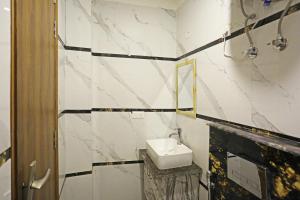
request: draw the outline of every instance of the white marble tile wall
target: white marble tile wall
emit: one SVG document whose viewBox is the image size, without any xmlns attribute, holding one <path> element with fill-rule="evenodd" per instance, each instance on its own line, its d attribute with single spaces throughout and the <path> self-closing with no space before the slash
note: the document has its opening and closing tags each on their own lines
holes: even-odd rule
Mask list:
<svg viewBox="0 0 300 200">
<path fill-rule="evenodd" d="M 91 0 L 66 0 L 66 45 L 70 46 L 91 48 L 91 34 L 92 36 L 91 29 Z"/>
<path fill-rule="evenodd" d="M 176 16 L 174 11 L 157 8 L 152 8 L 115 3 L 96 0 L 92 8 L 92 13 L 94 22 L 92 26 L 92 51 L 104 53 L 172 57 L 176 57 Z M 143 108 L 147 109 L 156 108 L 175 108 L 175 62 L 163 61 L 117 58 L 92 57 L 93 107 L 98 108 Z M 94 148 L 94 162 L 109 162 L 139 159 L 138 150 L 145 147 L 146 139 L 167 137 L 177 127 L 175 113 L 144 113 L 144 118 L 135 120 L 130 112 L 93 112 L 92 116 Z M 101 199 L 138 199 L 142 199 L 142 183 L 140 177 L 140 164 L 109 166 L 95 167 L 93 171 L 94 179 L 94 200 Z M 111 190 L 112 184 L 114 188 Z"/>
<path fill-rule="evenodd" d="M 144 60 L 120 58 L 111 58 L 97 57 L 93 56 L 93 69 L 92 74 L 93 78 L 93 107 L 116 108 L 175 108 L 175 73 L 174 62 L 166 61 Z"/>
<path fill-rule="evenodd" d="M 299 12 L 286 17 L 283 28 L 284 34 L 289 40 L 289 46 L 285 51 L 281 52 L 275 50 L 268 44 L 273 38 L 269 33 L 276 33 L 277 23 L 273 22 L 254 31 L 253 34 L 259 50 L 259 56 L 254 60 L 250 60 L 242 55 L 242 51 L 248 47 L 247 39 L 245 35 L 240 36 L 230 41 L 228 45 L 227 53 L 234 58 L 227 58 L 223 56 L 223 44 L 218 45 L 201 52 L 192 57 L 197 59 L 199 99 L 198 113 L 227 120 L 249 125 L 298 137 L 300 137 L 299 133 L 300 127 L 297 122 L 300 116 L 298 110 L 300 106 L 299 102 L 300 98 L 299 88 L 297 82 L 300 76 L 300 61 L 297 55 L 300 45 L 300 40 L 296 38 L 300 33 L 300 28 L 294 25 L 300 18 Z M 229 93 L 231 95 L 224 95 Z"/>
<path fill-rule="evenodd" d="M 66 0 L 59 0 L 58 3 L 58 34 L 64 43 L 66 42 Z"/>
<path fill-rule="evenodd" d="M 103 166 L 99 167 L 95 167 L 93 171 L 94 178 L 93 179 L 93 192 L 94 200 L 118 200 L 122 199 L 127 200 L 144 200 L 142 184 L 143 182 L 141 174 L 142 170 L 143 164 L 129 164 L 127 165 Z"/>
<path fill-rule="evenodd" d="M 241 11 L 239 0 L 186 0 L 184 4 L 177 10 L 177 40 L 178 44 L 177 49 L 177 53 L 179 56 L 215 40 L 221 37 L 227 31 L 231 32 L 244 27 L 244 21 L 245 19 Z M 263 5 L 263 1 L 257 0 L 244 0 L 246 13 L 251 13 L 255 12 L 257 16 L 255 21 L 251 21 L 251 23 L 284 9 L 285 5 L 287 1 L 280 1 L 275 3 L 273 2 L 270 7 L 266 8 Z M 300 2 L 300 0 L 294 0 L 294 4 Z M 271 34 L 275 37 L 275 32 Z"/>
<path fill-rule="evenodd" d="M 61 164 L 60 167 L 60 189 L 62 186 L 60 199 L 66 200 L 81 199 L 92 199 L 92 175 L 87 175 L 75 177 L 71 177 L 64 179 L 63 175 L 66 174 L 92 170 L 92 151 L 91 115 L 87 114 L 64 114 L 59 119 L 59 129 L 61 133 L 59 136 L 59 145 L 61 148 L 59 152 Z M 64 66 L 60 69 L 61 95 L 60 99 L 61 103 L 60 110 L 87 110 L 91 109 L 92 98 L 91 91 L 92 80 L 91 77 L 91 52 L 64 50 L 64 58 L 59 65 Z M 59 34 L 66 45 L 70 46 L 90 48 L 91 44 L 91 0 L 63 0 L 60 4 L 59 10 L 61 13 L 59 28 Z"/>
<path fill-rule="evenodd" d="M 144 149 L 146 139 L 163 138 L 168 137 L 169 134 L 173 132 L 176 127 L 176 117 L 175 113 L 144 113 L 144 119 L 133 119 L 133 115 L 129 112 L 93 112 L 92 117 L 93 122 L 94 148 L 94 162 L 110 162 L 127 160 L 139 160 L 139 149 Z"/>
<path fill-rule="evenodd" d="M 4 0 L 0 2 L 0 25 L 1 23 L 0 32 L 0 53 L 1 57 L 0 62 L 0 72 L 1 70 L 0 77 L 0 153 L 1 153 L 10 147 L 10 0 Z"/>
<path fill-rule="evenodd" d="M 0 172 L 0 199 L 3 200 L 11 200 L 11 162 L 9 159 L 2 167 L 1 165 Z"/>
<path fill-rule="evenodd" d="M 65 86 L 66 76 L 66 51 L 60 42 L 58 42 L 58 113 L 61 113 L 65 108 L 65 99 L 66 93 L 65 95 L 66 90 Z"/>
<path fill-rule="evenodd" d="M 246 36 L 242 35 L 229 41 L 226 46 L 226 54 L 231 57 L 225 57 L 222 43 L 189 57 L 197 59 L 197 80 L 198 106 L 197 113 L 239 123 L 279 132 L 299 138 L 300 127 L 297 122 L 300 117 L 299 111 L 300 89 L 297 83 L 300 77 L 300 60 L 296 53 L 300 47 L 300 42 L 298 38 L 300 28 L 296 25 L 300 18 L 300 13 L 298 12 L 286 17 L 283 24 L 283 31 L 289 42 L 288 48 L 282 52 L 275 51 L 269 43 L 276 37 L 277 21 L 252 31 L 254 41 L 259 50 L 259 56 L 253 61 L 244 56 L 244 50 L 248 48 L 248 42 Z M 232 1 L 228 6 L 221 8 L 230 1 L 190 1 L 177 12 L 178 26 L 177 32 L 179 43 L 183 45 L 179 53 L 189 51 L 208 43 L 220 37 L 227 29 L 235 30 L 243 26 L 237 20 L 242 18 L 232 16 L 238 16 L 238 1 Z M 183 141 L 194 150 L 194 161 L 205 170 L 208 170 L 209 140 L 209 130 L 204 120 L 194 120 L 181 116 L 177 116 L 178 126 L 183 128 Z M 255 8 L 260 19 L 283 8 L 282 3 L 276 3 L 270 8 L 265 10 L 255 1 L 247 1 L 246 8 Z M 189 19 L 196 19 L 194 10 L 198 10 L 197 14 L 201 16 L 204 12 L 211 19 L 197 17 L 198 21 Z M 227 23 L 221 21 L 225 19 L 224 15 L 228 16 Z M 203 192 L 204 200 L 208 197 Z M 201 180 L 206 183 L 205 176 Z"/>
<path fill-rule="evenodd" d="M 92 146 L 91 123 L 91 115 L 87 113 L 88 114 L 65 114 L 63 117 L 65 125 L 64 134 L 65 134 L 66 168 L 66 173 L 71 173 L 91 170 L 92 166 L 92 152 L 91 150 Z M 64 110 L 90 110 L 91 108 L 92 97 L 91 92 L 91 54 L 88 52 L 66 50 L 65 81 L 65 103 Z"/>
<path fill-rule="evenodd" d="M 93 144 L 91 128 L 91 114 L 66 114 L 62 117 L 64 118 L 65 128 L 66 162 L 66 173 L 72 173 L 86 171 L 90 171 L 92 168 L 92 152 Z"/>
<path fill-rule="evenodd" d="M 160 8 L 155 8 L 131 5 L 101 0 L 93 0 L 92 13 L 93 18 L 92 29 L 92 46 L 93 52 L 133 55 L 159 56 L 164 57 L 176 57 L 176 15 L 174 11 Z"/>
<path fill-rule="evenodd" d="M 63 47 L 59 41 L 58 46 L 58 61 L 59 59 L 58 66 L 58 113 L 60 113 L 64 110 L 65 104 L 65 59 L 66 59 L 65 55 L 65 51 Z M 58 118 L 58 145 L 59 173 L 59 188 L 61 191 L 65 176 L 65 147 L 66 149 L 65 142 L 66 142 L 65 137 L 65 131 L 64 120 L 63 116 Z"/>
<path fill-rule="evenodd" d="M 93 194 L 92 175 L 90 174 L 88 175 L 84 175 L 80 176 L 72 177 L 67 178 L 65 182 L 63 191 L 60 197 L 60 200 L 92 200 L 93 198 Z"/>
<path fill-rule="evenodd" d="M 92 68 L 91 60 L 91 56 L 90 52 L 75 51 L 67 50 L 66 53 L 65 79 L 65 109 L 74 109 L 76 110 L 91 109 L 92 97 L 92 89 L 91 66 Z"/>
<path fill-rule="evenodd" d="M 229 41 L 226 52 L 234 58 L 224 58 L 223 53 L 223 44 L 218 45 L 192 56 L 197 59 L 198 71 L 197 83 L 198 87 L 198 113 L 227 120 L 277 131 L 299 137 L 297 124 L 299 105 L 299 89 L 297 85 L 299 60 L 294 52 L 298 51 L 299 43 L 296 39 L 300 29 L 294 25 L 299 18 L 299 14 L 294 14 L 286 18 L 284 25 L 284 33 L 289 39 L 289 48 L 284 52 L 278 53 L 267 45 L 275 36 L 276 22 L 258 29 L 253 32 L 255 42 L 260 50 L 260 55 L 254 62 L 243 58 L 242 52 L 249 46 L 244 35 Z M 92 47 L 94 52 L 119 54 L 175 57 L 182 54 L 208 43 L 222 36 L 225 31 L 232 31 L 243 27 L 244 18 L 241 14 L 238 0 L 189 0 L 176 12 L 163 9 L 142 7 L 104 1 L 67 0 L 66 7 L 67 12 L 66 23 L 66 43 L 71 46 Z M 67 158 L 67 170 L 71 172 L 91 170 L 91 162 L 108 162 L 138 159 L 137 149 L 143 148 L 146 139 L 164 137 L 171 133 L 173 128 L 182 127 L 184 140 L 194 151 L 194 161 L 206 171 L 208 168 L 209 136 L 206 122 L 178 116 L 176 122 L 174 113 L 145 113 L 144 119 L 135 119 L 127 112 L 94 112 L 90 115 L 66 115 L 67 127 L 66 138 Z M 71 109 L 110 108 L 175 108 L 175 68 L 173 62 L 118 58 L 88 57 L 89 53 L 68 51 L 66 62 L 66 108 Z M 120 199 L 120 194 L 122 199 L 140 199 L 139 165 L 95 167 L 93 177 L 94 199 Z M 284 2 L 275 3 L 267 9 L 263 8 L 260 1 L 245 1 L 247 12 L 256 11 L 259 19 L 281 10 Z M 204 189 L 201 193 L 204 199 L 208 196 Z M 115 185 L 114 192 L 111 191 L 111 185 Z M 202 181 L 207 182 L 203 176 Z"/>
<path fill-rule="evenodd" d="M 58 118 L 58 151 L 59 183 L 59 191 L 61 192 L 63 188 L 63 184 L 65 180 L 66 168 L 66 142 L 65 129 L 64 116 Z M 65 92 L 66 70 L 65 72 L 66 66 L 66 51 L 64 48 L 62 43 L 58 40 L 58 114 L 65 110 Z M 64 44 L 66 41 L 66 0 L 58 0 L 58 34 Z"/>
<path fill-rule="evenodd" d="M 11 146 L 10 139 L 10 49 L 10 27 L 11 23 L 10 18 L 11 10 L 10 4 L 10 0 L 2 0 L 0 3 L 0 38 L 0 53 L 1 57 L 0 62 L 0 120 L 0 154 L 2 153 Z M 11 199 L 11 175 L 10 171 L 11 165 L 11 161 L 9 160 L 0 167 L 0 199 L 7 200 Z"/>
<path fill-rule="evenodd" d="M 63 183 L 65 179 L 66 171 L 66 141 L 65 130 L 65 126 L 64 117 L 63 116 L 58 119 L 58 159 L 59 165 L 58 163 L 59 171 L 59 191 L 61 191 L 63 186 Z"/>
</svg>

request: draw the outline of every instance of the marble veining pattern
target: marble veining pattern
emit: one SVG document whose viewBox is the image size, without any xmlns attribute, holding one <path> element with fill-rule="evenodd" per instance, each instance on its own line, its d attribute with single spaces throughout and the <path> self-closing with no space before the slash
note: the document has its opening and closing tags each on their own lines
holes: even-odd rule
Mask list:
<svg viewBox="0 0 300 200">
<path fill-rule="evenodd" d="M 66 2 L 66 39 L 65 41 L 66 45 L 72 46 L 83 47 L 87 47 L 85 48 L 91 47 L 91 39 L 92 35 L 91 28 L 92 16 L 91 18 L 92 1 L 90 0 L 65 0 Z M 77 31 L 80 30 L 82 31 Z"/>
<path fill-rule="evenodd" d="M 92 164 L 93 140 L 91 118 L 91 114 L 66 114 L 63 116 L 65 125 L 65 138 L 66 160 L 66 173 L 71 173 L 84 171 L 88 171 L 92 169 Z"/>
<path fill-rule="evenodd" d="M 176 57 L 176 14 L 174 11 L 163 9 L 129 5 L 125 4 L 100 0 L 95 0 L 92 9 L 93 22 L 92 27 L 93 37 L 92 35 L 93 44 L 92 48 L 93 52 L 110 53 L 132 55 L 160 56 L 165 57 Z M 114 14 L 118 9 L 118 15 Z"/>
<path fill-rule="evenodd" d="M 72 51 L 66 51 L 65 82 L 65 109 L 90 109 L 92 102 L 92 92 L 91 61 L 91 56 L 89 52 Z"/>
<path fill-rule="evenodd" d="M 297 135 L 297 115 L 291 111 L 298 109 L 297 99 L 297 72 L 295 54 L 298 44 L 292 42 L 291 46 L 277 58 L 278 54 L 267 43 L 270 38 L 269 32 L 275 32 L 276 21 L 255 31 L 255 41 L 258 45 L 262 56 L 252 62 L 243 57 L 243 52 L 248 46 L 245 35 L 240 36 L 228 42 L 226 52 L 232 58 L 223 58 L 223 44 L 218 45 L 197 54 L 198 68 L 197 82 L 199 90 L 198 113 L 231 121 L 242 123 L 292 135 Z M 123 4 L 109 3 L 99 0 L 93 1 L 92 18 L 84 1 L 74 0 L 73 4 L 79 7 L 74 9 L 73 16 L 78 16 L 78 23 L 74 27 L 78 26 L 87 28 L 88 23 L 92 23 L 92 43 L 79 37 L 71 39 L 69 45 L 89 47 L 93 44 L 92 49 L 96 52 L 175 57 L 176 43 L 180 55 L 220 37 L 227 29 L 234 30 L 242 27 L 243 22 L 237 1 L 216 1 L 202 5 L 202 9 L 213 5 L 216 9 L 207 9 L 211 12 L 196 12 L 207 17 L 218 12 L 210 21 L 210 35 L 198 25 L 190 24 L 187 29 L 177 24 L 177 31 L 182 30 L 188 31 L 176 35 L 176 20 L 185 20 L 180 18 L 180 12 L 175 12 L 163 9 L 147 9 Z M 174 84 L 175 71 L 172 62 L 152 61 L 129 59 L 92 57 L 92 70 L 73 65 L 78 61 L 70 56 L 68 63 L 71 76 L 69 80 L 71 90 L 68 103 L 71 109 L 83 109 L 80 105 L 90 108 L 92 98 L 92 107 L 109 108 L 174 108 Z M 70 136 L 75 138 L 71 143 L 73 147 L 86 151 L 84 159 L 77 160 L 72 157 L 71 165 L 78 170 L 86 169 L 91 154 L 94 162 L 129 160 L 137 159 L 137 150 L 144 146 L 145 139 L 161 137 L 165 137 L 178 126 L 173 114 L 157 113 L 145 114 L 145 119 L 132 119 L 130 113 L 95 113 L 91 115 L 92 136 L 88 139 L 72 130 Z M 140 199 L 140 196 L 130 196 L 141 190 L 134 185 L 139 183 L 139 176 L 135 174 L 127 175 L 128 170 L 121 167 L 109 167 L 101 169 L 101 176 L 107 176 L 108 180 L 116 170 L 123 174 L 127 174 L 124 179 L 120 178 L 122 184 L 118 184 L 118 190 L 123 191 L 126 181 L 136 178 L 130 189 L 125 191 L 130 199 Z M 260 18 L 283 8 L 282 3 L 276 4 L 265 12 L 255 1 L 246 3 L 247 10 L 257 10 Z M 296 13 L 286 19 L 285 24 L 289 41 L 300 31 L 297 27 L 288 25 L 294 23 Z M 153 35 L 132 33 L 128 27 L 142 27 L 149 32 L 154 32 Z M 94 199 L 104 195 L 108 199 L 118 198 L 117 194 L 107 193 L 104 189 L 104 193 L 95 195 Z M 192 147 L 197 149 L 193 138 L 186 133 L 186 140 Z M 155 13 L 162 19 L 160 24 L 156 24 L 157 20 L 151 17 L 149 13 Z M 292 66 L 289 72 L 282 71 L 288 59 Z M 198 161 L 205 169 L 206 162 L 196 152 Z M 123 10 L 120 14 L 123 19 L 116 15 L 115 9 Z M 88 97 L 84 99 L 84 92 L 75 93 L 79 91 L 89 91 Z M 282 119 L 282 114 L 289 117 L 289 121 Z M 94 187 L 98 187 L 101 183 L 99 178 Z M 269 98 L 260 98 L 266 94 L 271 94 Z M 160 35 L 164 39 L 158 40 L 156 35 Z M 200 9 L 196 4 L 191 4 L 196 9 Z M 82 55 L 80 51 L 77 56 L 80 60 Z M 124 138 L 128 138 L 130 142 L 123 142 Z M 81 83 L 75 87 L 71 83 Z M 206 128 L 201 128 L 202 132 L 207 132 Z M 232 16 L 227 12 L 233 9 Z M 271 103 L 274 98 L 280 101 Z M 81 124 L 73 120 L 72 124 Z M 222 18 L 221 22 L 213 22 Z M 202 30 L 192 30 L 196 27 Z M 278 76 L 286 73 L 285 77 Z M 77 165 L 80 161 L 84 165 Z M 188 1 L 196 3 L 201 1 Z M 81 11 L 76 14 L 76 9 Z M 89 29 L 84 33 L 89 34 Z M 100 187 L 105 188 L 105 184 Z"/>
<path fill-rule="evenodd" d="M 143 169 L 144 176 L 144 189 L 147 200 L 157 200 L 155 199 L 166 200 L 170 199 L 179 200 L 184 200 L 186 199 L 191 200 L 195 200 L 199 199 L 200 185 L 199 180 L 201 177 L 202 171 L 203 170 L 193 163 L 191 166 L 182 167 L 173 169 L 159 170 L 152 161 L 146 152 L 146 150 L 141 150 L 140 154 L 144 161 L 144 171 Z"/>
<path fill-rule="evenodd" d="M 198 0 L 186 0 L 184 4 L 177 10 L 177 56 L 184 54 L 219 38 L 227 31 L 232 32 L 244 27 L 244 17 L 241 11 L 240 2 L 235 0 L 216 0 L 212 1 Z M 245 1 L 245 10 L 249 13 L 255 12 L 257 16 L 256 20 L 250 21 L 253 23 L 265 17 L 275 13 L 283 9 L 286 3 L 286 1 L 273 2 L 270 7 L 264 8 L 262 1 Z M 294 0 L 293 4 L 299 3 L 300 0 Z M 206 18 L 210 16 L 208 21 Z M 197 20 L 190 20 L 192 19 L 199 19 Z"/>
<path fill-rule="evenodd" d="M 133 119 L 131 112 L 92 112 L 93 136 L 95 142 L 94 147 L 94 162 L 109 162 L 127 160 L 138 160 L 139 156 L 139 149 L 145 148 L 145 143 L 146 139 L 150 139 L 167 137 L 177 126 L 175 122 L 176 113 L 144 113 L 144 119 Z M 118 126 L 113 125 L 118 123 Z"/>
<path fill-rule="evenodd" d="M 224 132 L 228 132 L 233 133 L 240 137 L 244 137 L 255 142 L 260 143 L 266 146 L 283 151 L 296 155 L 300 156 L 300 143 L 295 141 L 290 140 L 274 136 L 267 132 L 264 133 L 250 132 L 243 130 L 237 127 L 224 125 L 220 124 L 213 123 L 209 124 L 210 127 L 214 127 L 224 131 Z"/>
<path fill-rule="evenodd" d="M 286 51 L 279 53 L 267 44 L 270 38 L 268 33 L 276 31 L 277 23 L 273 22 L 252 32 L 260 37 L 254 37 L 258 43 L 257 47 L 260 49 L 260 53 L 256 60 L 249 60 L 243 55 L 243 51 L 247 48 L 247 39 L 242 35 L 227 42 L 227 53 L 232 57 L 228 58 L 223 56 L 223 44 L 217 45 L 189 57 L 197 59 L 197 71 L 198 75 L 197 79 L 199 100 L 197 113 L 239 123 L 286 134 L 297 137 L 299 128 L 297 120 L 299 113 L 294 111 L 299 109 L 299 89 L 296 82 L 299 76 L 297 65 L 299 59 L 295 53 L 299 47 L 298 40 L 295 40 L 300 29 L 292 25 L 299 19 L 300 14 L 298 12 L 286 17 L 285 22 L 286 31 L 285 34 L 291 42 Z M 231 95 L 224 95 L 225 91 Z M 285 116 L 289 116 L 288 121 Z M 286 68 L 287 64 L 291 67 Z"/>
<path fill-rule="evenodd" d="M 107 58 L 93 57 L 93 107 L 129 108 L 174 108 L 175 104 L 174 100 L 175 96 L 175 74 L 174 65 L 172 62 L 129 59 Z"/>
</svg>

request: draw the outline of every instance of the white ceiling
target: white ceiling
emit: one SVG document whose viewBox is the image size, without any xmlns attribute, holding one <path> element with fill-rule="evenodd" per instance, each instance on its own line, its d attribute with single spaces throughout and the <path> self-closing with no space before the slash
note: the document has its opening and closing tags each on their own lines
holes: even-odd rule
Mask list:
<svg viewBox="0 0 300 200">
<path fill-rule="evenodd" d="M 167 9 L 178 10 L 176 9 L 180 7 L 179 6 L 186 0 L 107 0 L 105 1 L 118 2 L 130 4 L 144 6 L 154 7 L 158 7 Z"/>
</svg>

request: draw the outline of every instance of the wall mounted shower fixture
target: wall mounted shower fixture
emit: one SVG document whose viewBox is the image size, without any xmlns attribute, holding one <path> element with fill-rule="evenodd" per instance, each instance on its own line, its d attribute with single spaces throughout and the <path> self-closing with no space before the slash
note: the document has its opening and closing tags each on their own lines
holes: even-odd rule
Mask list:
<svg viewBox="0 0 300 200">
<path fill-rule="evenodd" d="M 276 39 L 272 41 L 272 44 L 274 48 L 280 51 L 282 51 L 286 49 L 287 45 L 287 38 L 284 38 L 282 34 L 282 25 L 283 19 L 288 11 L 293 1 L 294 0 L 288 0 L 288 3 L 287 3 L 285 8 L 281 15 L 280 19 L 278 24 L 277 35 Z"/>
<path fill-rule="evenodd" d="M 245 24 L 244 22 L 245 27 L 245 31 L 249 41 L 250 46 L 247 50 L 246 52 L 247 56 L 251 59 L 255 59 L 256 58 L 258 54 L 258 50 L 254 45 L 252 38 L 249 32 L 250 32 L 251 29 L 249 29 L 248 24 L 249 20 L 254 20 L 256 18 L 256 14 L 255 13 L 248 15 L 245 11 L 244 7 L 244 3 L 243 0 L 240 0 L 241 8 L 242 12 L 246 19 L 245 20 Z"/>
</svg>

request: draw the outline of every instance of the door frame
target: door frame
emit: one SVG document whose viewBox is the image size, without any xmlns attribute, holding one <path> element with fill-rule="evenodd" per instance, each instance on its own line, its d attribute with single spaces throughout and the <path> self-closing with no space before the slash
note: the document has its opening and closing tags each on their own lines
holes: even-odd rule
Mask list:
<svg viewBox="0 0 300 200">
<path fill-rule="evenodd" d="M 18 120 L 17 111 L 17 83 L 16 85 L 17 77 L 17 61 L 16 63 L 18 53 L 17 48 L 17 36 L 16 32 L 18 31 L 17 13 L 16 11 L 17 3 L 23 0 L 10 0 L 11 12 L 11 47 L 11 53 L 10 57 L 11 63 L 10 97 L 10 116 L 11 138 L 11 200 L 17 200 L 21 199 L 20 194 L 22 194 L 18 189 L 18 174 L 17 176 L 18 168 L 18 159 L 17 155 L 18 149 L 18 136 L 16 131 L 17 129 L 17 118 Z M 56 69 L 55 76 L 56 106 L 56 117 L 55 122 L 56 130 L 58 130 L 58 33 L 58 25 L 57 27 L 58 19 L 58 5 L 57 0 L 48 0 L 56 5 L 55 8 L 56 30 L 55 47 L 55 63 Z M 55 151 L 55 168 L 51 171 L 55 173 L 56 196 L 55 194 L 57 200 L 59 199 L 59 178 L 58 155 L 58 146 Z M 56 131 L 55 141 L 57 146 L 58 142 L 58 131 Z"/>
</svg>

